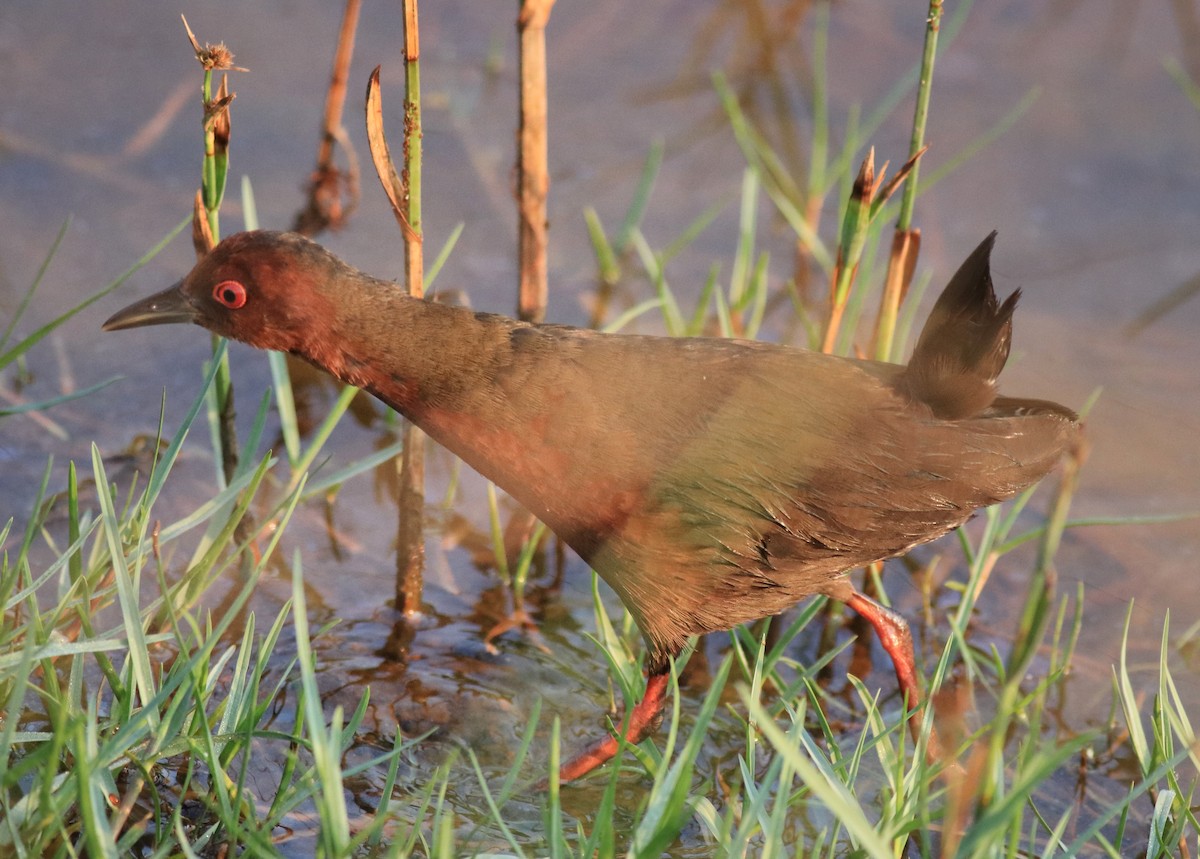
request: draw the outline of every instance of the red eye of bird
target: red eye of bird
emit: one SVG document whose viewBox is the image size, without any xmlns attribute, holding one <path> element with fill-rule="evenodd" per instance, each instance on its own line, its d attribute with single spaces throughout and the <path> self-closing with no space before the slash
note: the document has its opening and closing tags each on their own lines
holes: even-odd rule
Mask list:
<svg viewBox="0 0 1200 859">
<path fill-rule="evenodd" d="M 241 283 L 231 280 L 219 282 L 213 289 L 213 298 L 219 303 L 230 309 L 239 309 L 246 303 L 247 295 L 245 288 Z"/>
</svg>

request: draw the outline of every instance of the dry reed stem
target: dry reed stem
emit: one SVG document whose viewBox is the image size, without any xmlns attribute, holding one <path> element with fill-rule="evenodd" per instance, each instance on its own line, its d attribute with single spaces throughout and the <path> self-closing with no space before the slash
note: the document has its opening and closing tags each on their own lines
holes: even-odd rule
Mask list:
<svg viewBox="0 0 1200 859">
<path fill-rule="evenodd" d="M 326 229 L 340 229 L 359 204 L 359 165 L 353 149 L 349 144 L 342 120 L 346 98 L 350 64 L 353 56 L 355 36 L 362 0 L 347 0 L 334 57 L 330 83 L 326 96 L 323 124 L 315 168 L 310 177 L 305 207 L 298 212 L 294 220 L 293 230 L 311 237 Z M 344 174 L 334 163 L 335 144 L 340 144 L 347 157 L 348 166 Z"/>
<path fill-rule="evenodd" d="M 421 210 L 422 136 L 419 67 L 419 33 L 417 0 L 404 0 L 405 34 L 405 93 L 403 143 L 404 160 L 403 185 L 407 230 L 405 234 L 405 282 L 410 295 L 417 298 L 423 297 L 423 235 Z M 400 472 L 396 598 L 396 608 L 407 617 L 419 613 L 421 606 L 425 557 L 424 548 L 425 461 L 423 432 L 410 422 L 404 427 Z"/>
<path fill-rule="evenodd" d="M 420 232 L 420 142 L 419 81 L 414 68 L 419 58 L 416 0 L 405 0 L 406 86 L 404 137 L 405 167 L 402 175 L 398 173 L 387 142 L 383 124 L 379 66 L 374 69 L 369 79 L 365 107 L 368 142 L 376 172 L 402 232 L 405 248 L 405 284 L 410 296 L 423 296 L 423 238 Z M 406 424 L 402 432 L 403 449 L 399 464 L 399 489 L 395 607 L 403 615 L 419 614 L 422 599 L 424 560 L 424 434 L 412 424 Z"/>
<path fill-rule="evenodd" d="M 548 294 L 547 277 L 547 201 L 549 186 L 547 129 L 547 86 L 545 29 L 555 0 L 524 0 L 518 20 L 520 93 L 517 167 L 519 288 L 518 315 L 521 320 L 537 322 L 544 318 Z"/>
<path fill-rule="evenodd" d="M 897 319 L 912 282 L 920 248 L 921 236 L 919 228 L 904 230 L 897 228 L 894 233 L 874 337 L 874 358 L 878 360 L 891 360 Z"/>
<path fill-rule="evenodd" d="M 405 86 L 404 123 L 402 139 L 404 156 L 402 177 L 405 207 L 410 230 L 405 233 L 405 283 L 411 296 L 419 298 L 424 296 L 423 272 L 422 182 L 422 147 L 423 133 L 420 102 L 419 58 L 420 52 L 417 0 L 404 0 L 405 32 Z"/>
</svg>

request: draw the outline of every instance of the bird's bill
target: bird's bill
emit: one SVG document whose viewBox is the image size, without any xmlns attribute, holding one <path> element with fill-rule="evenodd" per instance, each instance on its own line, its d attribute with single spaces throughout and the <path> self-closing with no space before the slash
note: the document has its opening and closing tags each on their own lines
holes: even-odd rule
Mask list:
<svg viewBox="0 0 1200 859">
<path fill-rule="evenodd" d="M 105 332 L 152 325 L 194 322 L 195 312 L 182 289 L 182 280 L 168 289 L 138 301 L 117 312 L 101 326 Z"/>
</svg>

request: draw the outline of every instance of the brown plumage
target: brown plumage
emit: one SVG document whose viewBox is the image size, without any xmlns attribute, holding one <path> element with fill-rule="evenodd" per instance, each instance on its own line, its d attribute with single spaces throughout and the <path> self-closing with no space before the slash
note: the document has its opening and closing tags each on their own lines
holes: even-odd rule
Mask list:
<svg viewBox="0 0 1200 859">
<path fill-rule="evenodd" d="M 381 398 L 526 506 L 592 565 L 631 610 L 648 644 L 646 698 L 630 713 L 627 735 L 634 742 L 652 730 L 665 695 L 670 657 L 679 653 L 688 637 L 774 614 L 815 593 L 848 602 L 873 624 L 895 662 L 901 687 L 913 708 L 921 701 L 911 642 L 899 616 L 857 592 L 844 574 L 853 568 L 901 553 L 961 525 L 974 510 L 1011 497 L 1046 474 L 1079 432 L 1075 414 L 1053 402 L 997 397 L 994 383 L 1008 356 L 1017 293 L 998 304 L 987 268 L 994 232 L 968 258 L 937 301 L 908 366 L 849 359 L 771 344 L 723 339 L 614 335 L 557 325 L 535 325 L 410 298 L 395 286 L 355 270 L 312 242 L 292 234 L 253 232 L 230 236 L 173 288 L 128 307 L 104 323 L 107 330 L 170 322 L 192 322 L 229 338 L 298 355 Z M 608 738 L 562 769 L 572 779 L 612 756 L 618 744 Z"/>
</svg>

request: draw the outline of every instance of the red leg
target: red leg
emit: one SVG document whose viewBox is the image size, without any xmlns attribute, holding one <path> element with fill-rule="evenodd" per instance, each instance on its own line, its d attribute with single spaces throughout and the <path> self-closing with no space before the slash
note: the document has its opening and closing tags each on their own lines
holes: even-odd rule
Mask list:
<svg viewBox="0 0 1200 859">
<path fill-rule="evenodd" d="M 658 728 L 658 720 L 665 702 L 669 678 L 669 668 L 648 675 L 645 695 L 623 720 L 625 740 L 630 744 L 636 744 Z M 559 772 L 560 781 L 564 783 L 580 777 L 613 758 L 619 749 L 619 740 L 611 734 L 562 765 Z"/>
<path fill-rule="evenodd" d="M 893 662 L 898 682 L 909 713 L 909 725 L 915 740 L 920 732 L 920 710 L 924 700 L 916 668 L 911 632 L 905 619 L 899 614 L 858 591 L 854 591 L 842 600 L 870 623 Z M 928 755 L 931 760 L 941 760 L 945 757 L 935 731 L 931 731 L 927 746 Z"/>
</svg>

